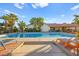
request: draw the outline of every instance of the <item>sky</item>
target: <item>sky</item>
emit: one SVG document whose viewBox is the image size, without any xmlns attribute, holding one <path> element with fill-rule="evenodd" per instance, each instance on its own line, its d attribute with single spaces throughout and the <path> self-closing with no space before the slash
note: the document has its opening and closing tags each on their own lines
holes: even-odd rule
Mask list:
<svg viewBox="0 0 79 59">
<path fill-rule="evenodd" d="M 33 17 L 42 17 L 46 20 L 43 22 L 48 23 L 71 23 L 73 21 L 74 17 L 75 14 L 79 14 L 79 4 L 77 3 L 0 3 L 0 16 L 7 14 L 12 13 L 16 14 L 18 16 L 19 20 L 26 22 L 26 24 L 29 24 L 30 19 Z M 0 19 L 0 23 L 3 22 L 4 22 L 3 19 Z"/>
</svg>

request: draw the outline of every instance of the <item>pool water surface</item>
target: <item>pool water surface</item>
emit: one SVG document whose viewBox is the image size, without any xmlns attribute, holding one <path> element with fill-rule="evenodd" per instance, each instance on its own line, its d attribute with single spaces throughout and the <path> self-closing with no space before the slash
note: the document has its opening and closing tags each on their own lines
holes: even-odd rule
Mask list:
<svg viewBox="0 0 79 59">
<path fill-rule="evenodd" d="M 47 33 L 37 32 L 27 32 L 23 33 L 11 33 L 4 37 L 5 38 L 71 38 L 77 36 L 75 34 L 71 34 L 62 32 L 51 32 Z"/>
</svg>

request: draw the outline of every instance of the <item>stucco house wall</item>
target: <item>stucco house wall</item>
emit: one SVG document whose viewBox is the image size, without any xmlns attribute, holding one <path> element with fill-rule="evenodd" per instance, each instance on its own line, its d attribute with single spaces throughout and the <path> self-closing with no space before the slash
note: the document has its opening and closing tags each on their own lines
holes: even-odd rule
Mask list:
<svg viewBox="0 0 79 59">
<path fill-rule="evenodd" d="M 32 25 L 28 25 L 27 28 L 29 29 L 33 29 L 35 27 Z"/>
<path fill-rule="evenodd" d="M 43 26 L 41 26 L 41 32 L 49 32 L 50 28 L 47 24 L 43 24 Z"/>
<path fill-rule="evenodd" d="M 75 28 L 77 29 L 78 32 L 79 30 L 79 26 Z"/>
</svg>

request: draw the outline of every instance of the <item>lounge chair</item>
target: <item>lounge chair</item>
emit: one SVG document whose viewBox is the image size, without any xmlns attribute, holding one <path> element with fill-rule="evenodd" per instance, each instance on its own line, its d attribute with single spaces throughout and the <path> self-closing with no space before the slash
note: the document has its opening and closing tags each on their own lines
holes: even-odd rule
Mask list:
<svg viewBox="0 0 79 59">
<path fill-rule="evenodd" d="M 67 43 L 68 45 L 71 41 L 72 42 L 76 40 L 75 38 L 67 39 L 63 39 L 59 38 L 61 39 L 57 38 L 59 39 L 53 40 L 57 43 L 62 44 L 62 45 L 67 46 Z"/>
<path fill-rule="evenodd" d="M 0 43 L 1 41 L 1 46 L 0 50 L 1 48 L 0 52 L 0 56 L 11 55 L 12 51 L 13 51 L 18 47 L 24 43 L 22 42 L 17 42 L 16 40 L 10 39 L 5 39 L 7 40 L 1 40 Z"/>
<path fill-rule="evenodd" d="M 69 47 L 73 48 L 75 46 L 79 44 L 79 40 L 78 42 L 77 38 L 73 38 L 71 39 L 70 39 L 66 41 L 65 41 L 64 45 L 65 47 Z"/>
<path fill-rule="evenodd" d="M 72 39 L 69 41 L 64 43 L 66 44 L 64 45 L 66 48 L 70 48 L 71 50 L 71 52 L 75 53 L 73 54 L 79 55 L 79 40 L 76 38 Z M 73 50 L 73 51 L 72 52 L 72 50 Z"/>
<path fill-rule="evenodd" d="M 64 39 L 58 38 L 54 40 L 53 41 L 59 44 L 63 44 L 62 45 L 68 40 Z"/>
<path fill-rule="evenodd" d="M 1 41 L 0 42 L 0 51 L 4 50 L 5 48 Z"/>
<path fill-rule="evenodd" d="M 74 50 L 74 52 L 71 52 L 77 55 L 79 55 L 78 53 L 79 49 L 78 50 L 79 46 L 79 43 L 78 38 L 71 38 L 73 39 L 65 40 L 65 41 L 62 39 L 57 39 L 56 42 L 57 43 L 61 44 L 63 46 L 69 50 L 71 51 Z"/>
</svg>

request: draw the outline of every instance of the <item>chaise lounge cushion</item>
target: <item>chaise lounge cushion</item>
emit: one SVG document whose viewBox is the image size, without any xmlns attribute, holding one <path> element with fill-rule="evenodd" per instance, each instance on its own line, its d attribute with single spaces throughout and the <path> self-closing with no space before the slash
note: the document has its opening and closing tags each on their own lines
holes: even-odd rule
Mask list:
<svg viewBox="0 0 79 59">
<path fill-rule="evenodd" d="M 4 50 L 5 48 L 0 40 L 0 51 Z"/>
<path fill-rule="evenodd" d="M 4 39 L 6 40 L 2 40 L 2 42 L 4 46 L 10 44 L 18 42 L 17 41 L 13 39 Z"/>
<path fill-rule="evenodd" d="M 18 45 L 19 42 L 16 41 L 16 40 L 13 39 L 5 39 L 5 40 L 1 40 L 1 44 L 2 44 L 1 47 L 2 48 L 2 45 L 6 48 L 3 50 L 0 51 L 0 56 L 7 55 L 12 52 Z M 2 43 L 3 43 L 3 44 Z"/>
<path fill-rule="evenodd" d="M 0 51 L 0 56 L 7 56 L 8 55 L 9 56 L 13 54 L 11 53 L 17 49 L 15 48 L 21 47 L 23 43 L 24 42 L 19 42 L 15 43 L 12 43 L 5 45 L 5 48 L 7 49 Z"/>
<path fill-rule="evenodd" d="M 12 39 L 3 39 L 5 40 L 0 40 L 0 51 L 1 51 L 7 48 L 7 46 L 11 46 L 9 47 L 14 46 L 15 46 L 17 42 L 16 40 Z"/>
</svg>

